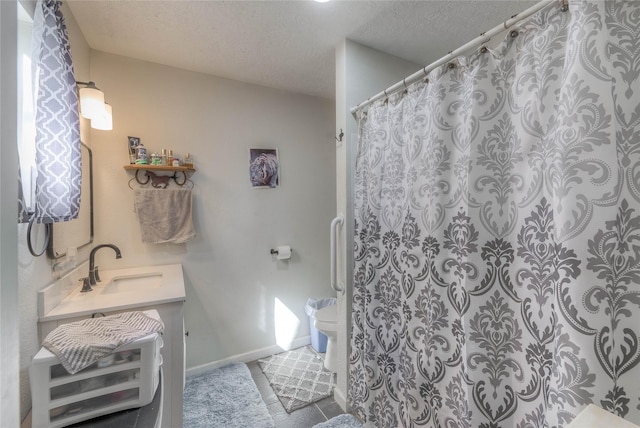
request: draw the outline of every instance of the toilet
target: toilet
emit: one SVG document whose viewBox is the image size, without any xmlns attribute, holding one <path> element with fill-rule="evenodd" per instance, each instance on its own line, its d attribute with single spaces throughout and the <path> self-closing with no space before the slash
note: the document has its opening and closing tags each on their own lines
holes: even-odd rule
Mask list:
<svg viewBox="0 0 640 428">
<path fill-rule="evenodd" d="M 331 372 L 336 372 L 336 357 L 337 351 L 336 347 L 337 331 L 337 305 L 330 305 L 316 311 L 314 315 L 314 327 L 327 336 L 327 345 L 324 363 L 324 367 Z"/>
</svg>

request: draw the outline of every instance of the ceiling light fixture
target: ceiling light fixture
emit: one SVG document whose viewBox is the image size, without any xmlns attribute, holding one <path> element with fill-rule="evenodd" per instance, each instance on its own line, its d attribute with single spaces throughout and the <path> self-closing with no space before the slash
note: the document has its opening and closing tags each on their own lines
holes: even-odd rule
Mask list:
<svg viewBox="0 0 640 428">
<path fill-rule="evenodd" d="M 321 3 L 325 3 L 331 1 L 329 0 L 313 0 L 316 2 Z"/>
</svg>

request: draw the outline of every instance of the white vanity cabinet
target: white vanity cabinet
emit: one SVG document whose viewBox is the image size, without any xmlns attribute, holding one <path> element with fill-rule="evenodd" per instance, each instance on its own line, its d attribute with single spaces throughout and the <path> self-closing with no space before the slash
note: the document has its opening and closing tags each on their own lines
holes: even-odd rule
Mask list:
<svg viewBox="0 0 640 428">
<path fill-rule="evenodd" d="M 112 300 L 106 307 L 99 302 L 111 299 L 111 295 L 101 295 L 101 287 L 107 287 L 118 278 L 140 278 L 144 275 L 135 276 L 135 268 L 101 272 L 102 284 L 95 286 L 93 292 L 78 295 L 74 292 L 64 299 L 50 311 L 40 317 L 38 328 L 40 342 L 59 325 L 88 318 L 93 314 L 106 315 L 130 311 L 156 310 L 165 325 L 165 330 L 162 337 L 165 346 L 161 347 L 163 388 L 162 428 L 183 428 L 183 398 L 185 363 L 185 345 L 183 307 L 185 296 L 181 265 L 168 265 L 166 266 L 155 266 L 154 277 L 161 268 L 165 269 L 163 278 L 173 280 L 171 286 L 176 289 L 172 294 L 164 290 L 142 296 L 136 299 L 133 292 L 123 293 L 123 304 L 114 304 Z M 67 310 L 67 307 L 74 307 L 73 311 Z M 174 271 L 172 275 L 166 269 Z"/>
</svg>

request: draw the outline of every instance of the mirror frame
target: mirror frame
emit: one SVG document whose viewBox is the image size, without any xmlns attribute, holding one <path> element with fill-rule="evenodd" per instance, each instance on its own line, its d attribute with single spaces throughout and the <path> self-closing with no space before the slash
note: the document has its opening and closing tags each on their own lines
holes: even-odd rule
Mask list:
<svg viewBox="0 0 640 428">
<path fill-rule="evenodd" d="M 94 227 L 93 204 L 93 156 L 91 148 L 82 142 L 81 143 L 81 149 L 86 149 L 88 153 L 89 173 L 89 213 L 90 235 L 88 241 L 76 247 L 80 249 L 92 244 L 94 239 Z M 51 233 L 47 248 L 47 255 L 49 259 L 56 260 L 66 256 L 67 255 L 66 250 L 62 253 L 57 253 L 54 248 L 54 241 L 55 237 L 56 223 L 52 223 L 50 233 Z M 83 181 L 87 179 L 87 177 L 82 176 Z"/>
</svg>

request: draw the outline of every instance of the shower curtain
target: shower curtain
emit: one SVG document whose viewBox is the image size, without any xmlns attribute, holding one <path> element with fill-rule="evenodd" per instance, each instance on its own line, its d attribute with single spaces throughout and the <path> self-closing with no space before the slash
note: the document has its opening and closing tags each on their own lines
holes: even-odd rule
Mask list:
<svg viewBox="0 0 640 428">
<path fill-rule="evenodd" d="M 355 255 L 348 402 L 368 427 L 563 427 L 591 402 L 635 423 L 640 423 L 640 87 L 640 1 L 571 2 L 567 13 L 554 3 L 523 22 L 495 49 L 484 49 L 433 71 L 426 79 L 360 113 L 360 136 L 354 181 Z"/>
</svg>

